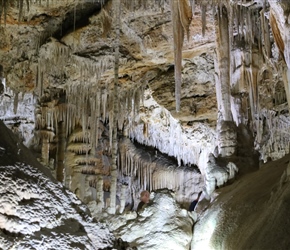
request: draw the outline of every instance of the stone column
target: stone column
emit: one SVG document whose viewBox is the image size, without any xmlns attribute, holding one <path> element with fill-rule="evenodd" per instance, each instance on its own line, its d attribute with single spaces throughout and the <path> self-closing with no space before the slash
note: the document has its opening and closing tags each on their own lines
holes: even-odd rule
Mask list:
<svg viewBox="0 0 290 250">
<path fill-rule="evenodd" d="M 115 214 L 116 210 L 116 202 L 117 180 L 118 171 L 117 168 L 117 151 L 118 147 L 117 130 L 117 126 L 118 104 L 118 94 L 117 87 L 119 83 L 119 55 L 120 35 L 121 9 L 121 4 L 120 0 L 114 0 L 113 3 L 114 9 L 115 43 L 115 49 L 114 54 L 115 52 L 114 75 L 113 98 L 113 117 L 109 118 L 114 120 L 110 122 L 112 133 L 112 161 L 110 171 L 111 176 L 110 193 L 110 206 L 107 211 L 111 214 Z"/>
<path fill-rule="evenodd" d="M 232 155 L 235 151 L 236 143 L 236 132 L 235 127 L 232 116 L 231 109 L 231 73 L 230 75 L 231 65 L 230 54 L 231 48 L 230 29 L 230 23 L 231 25 L 230 16 L 230 6 L 227 6 L 227 1 L 224 1 L 222 5 L 216 6 L 217 10 L 214 16 L 215 21 L 216 37 L 216 43 L 217 47 L 216 52 L 217 58 L 215 62 L 216 76 L 216 88 L 218 107 L 219 113 L 217 129 L 218 133 L 219 147 L 219 153 L 223 156 L 228 156 Z"/>
<path fill-rule="evenodd" d="M 217 74 L 218 76 L 216 84 L 217 99 L 218 103 L 218 108 L 221 113 L 221 119 L 227 121 L 232 121 L 231 109 L 230 102 L 230 50 L 229 27 L 229 19 L 228 10 L 226 5 L 222 4 L 222 5 L 217 7 L 217 11 L 214 17 L 215 21 L 216 33 L 216 40 L 217 50 L 216 48 L 217 62 L 216 60 L 217 65 L 216 69 L 218 70 Z"/>
</svg>

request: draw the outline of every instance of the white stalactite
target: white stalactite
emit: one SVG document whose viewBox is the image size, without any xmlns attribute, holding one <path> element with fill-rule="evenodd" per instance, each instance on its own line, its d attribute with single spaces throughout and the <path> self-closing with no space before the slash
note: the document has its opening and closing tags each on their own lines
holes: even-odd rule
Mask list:
<svg viewBox="0 0 290 250">
<path fill-rule="evenodd" d="M 119 168 L 124 170 L 120 174 L 124 176 L 130 176 L 132 179 L 130 185 L 134 185 L 137 190 L 154 190 L 162 188 L 166 188 L 174 190 L 178 194 L 180 190 L 185 190 L 186 195 L 181 196 L 177 195 L 177 200 L 181 202 L 190 202 L 192 199 L 192 189 L 196 186 L 196 190 L 200 190 L 203 185 L 203 179 L 196 169 L 190 167 L 184 166 L 177 167 L 176 163 L 171 162 L 160 155 L 148 157 L 149 153 L 145 153 L 140 149 L 136 148 L 128 139 L 124 139 L 120 144 L 119 152 L 119 157 L 130 159 L 127 161 L 119 161 L 126 165 Z"/>
</svg>

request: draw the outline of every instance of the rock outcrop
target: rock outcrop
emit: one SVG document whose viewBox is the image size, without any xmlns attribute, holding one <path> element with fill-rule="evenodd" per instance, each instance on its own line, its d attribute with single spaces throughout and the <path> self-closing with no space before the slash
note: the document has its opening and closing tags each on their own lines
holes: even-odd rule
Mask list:
<svg viewBox="0 0 290 250">
<path fill-rule="evenodd" d="M 94 221 L 89 212 L 88 208 L 72 193 L 64 188 L 61 184 L 56 182 L 46 169 L 35 160 L 33 155 L 29 151 L 18 139 L 12 132 L 7 129 L 4 124 L 0 120 L 0 130 L 1 134 L 0 149 L 0 228 L 0 245 L 2 249 L 25 249 L 29 248 L 42 249 L 67 249 L 71 248 L 78 249 L 106 249 L 113 246 L 114 240 L 114 236 L 105 225 Z"/>
<path fill-rule="evenodd" d="M 263 165 L 259 171 L 246 175 L 238 181 L 229 186 L 215 191 L 215 200 L 206 209 L 201 203 L 197 209 L 199 212 L 203 210 L 194 226 L 193 237 L 191 245 L 191 249 L 242 249 L 287 249 L 290 243 L 288 238 L 283 236 L 290 233 L 288 216 L 289 206 L 290 187 L 289 182 L 289 155 L 280 160 Z"/>
<path fill-rule="evenodd" d="M 181 209 L 179 205 L 176 202 L 173 193 L 166 189 L 161 190 L 157 190 L 151 193 L 151 202 L 139 212 L 137 217 L 133 214 L 125 214 L 121 216 L 117 216 L 109 222 L 109 226 L 113 230 L 117 237 L 119 237 L 123 240 L 129 242 L 131 246 L 135 246 L 139 249 L 152 249 L 157 250 L 166 249 L 170 250 L 185 249 L 189 248 L 192 231 L 193 220 L 185 209 Z"/>
</svg>

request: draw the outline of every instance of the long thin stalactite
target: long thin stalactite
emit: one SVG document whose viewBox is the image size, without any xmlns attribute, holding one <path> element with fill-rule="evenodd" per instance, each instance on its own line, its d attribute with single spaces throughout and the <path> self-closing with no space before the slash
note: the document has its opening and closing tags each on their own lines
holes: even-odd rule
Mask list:
<svg viewBox="0 0 290 250">
<path fill-rule="evenodd" d="M 175 78 L 175 89 L 176 111 L 178 112 L 180 111 L 181 101 L 181 95 L 182 73 L 182 51 L 184 36 L 186 32 L 188 39 L 189 37 L 189 28 L 192 18 L 192 10 L 187 1 L 185 0 L 172 0 L 171 3 L 172 20 L 173 26 L 173 30 L 174 52 Z"/>
</svg>

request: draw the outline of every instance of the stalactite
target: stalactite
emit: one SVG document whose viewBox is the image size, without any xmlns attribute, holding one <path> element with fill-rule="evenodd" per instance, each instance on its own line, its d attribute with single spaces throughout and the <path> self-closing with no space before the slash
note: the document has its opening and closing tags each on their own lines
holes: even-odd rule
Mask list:
<svg viewBox="0 0 290 250">
<path fill-rule="evenodd" d="M 247 12 L 247 33 L 248 37 L 247 40 L 250 45 L 250 46 L 254 43 L 253 38 L 253 33 L 252 35 L 253 30 L 252 25 L 252 12 L 253 11 L 249 10 Z"/>
<path fill-rule="evenodd" d="M 182 79 L 181 73 L 182 69 L 182 49 L 184 37 L 184 33 L 186 33 L 189 39 L 189 26 L 191 22 L 192 18 L 192 14 L 191 9 L 186 0 L 182 0 L 180 1 L 176 0 L 172 0 L 171 3 L 172 22 L 173 26 L 174 53 L 175 75 L 175 93 L 176 107 L 176 111 L 179 112 L 180 110 L 181 89 Z"/>
<path fill-rule="evenodd" d="M 97 100 L 92 100 L 90 93 L 91 85 L 85 82 L 81 82 L 73 88 L 69 103 L 73 103 L 77 107 L 67 110 L 66 116 L 62 118 L 66 123 L 68 134 L 74 127 L 75 120 L 82 119 L 82 127 L 86 133 L 90 126 L 93 136 L 93 140 L 97 140 L 92 142 L 93 147 L 94 149 L 97 142 L 98 131 L 99 108 L 97 101 L 103 99 L 102 108 L 103 121 L 107 120 L 107 98 L 109 95 L 109 104 L 112 100 L 116 100 L 115 89 L 112 94 L 110 89 L 108 94 L 107 89 L 103 90 L 105 93 L 101 95 L 103 97 L 97 97 Z M 143 184 L 145 189 L 148 184 L 150 189 L 157 186 L 162 187 L 171 184 L 167 181 L 172 178 L 172 173 L 166 175 L 160 179 L 154 179 L 151 175 L 152 169 L 147 164 L 143 173 L 140 169 L 142 165 L 141 160 L 136 161 L 125 157 L 124 161 L 128 162 L 124 168 L 124 173 L 132 175 L 137 171 L 138 175 L 138 183 Z M 173 139 L 170 142 L 171 152 L 174 155 L 179 155 L 178 161 L 180 166 L 182 159 L 192 158 L 193 154 L 195 159 L 199 157 L 200 149 L 198 146 L 183 150 L 185 147 L 176 144 Z M 246 28 L 244 32 L 244 20 L 249 28 L 252 22 L 249 11 L 245 20 L 244 18 L 244 14 L 236 15 L 239 17 L 236 23 L 238 32 L 245 36 L 248 43 L 253 42 L 253 34 Z M 84 62 L 80 65 L 83 77 L 92 73 L 99 76 L 106 67 L 105 64 L 101 63 L 97 66 L 93 63 L 86 63 Z M 177 43 L 181 44 L 180 50 L 181 50 L 183 41 L 183 34 L 185 30 L 186 18 L 182 21 L 181 19 L 184 12 L 182 9 L 181 1 L 177 1 L 178 6 L 179 28 L 182 35 L 182 42 L 180 34 L 177 38 Z M 140 102 L 140 92 L 136 91 L 134 94 L 128 94 L 127 103 L 128 110 L 133 104 L 134 115 L 139 110 L 138 105 Z M 109 118 L 111 131 L 110 136 L 112 139 L 112 148 L 114 147 L 115 134 L 114 129 L 116 129 L 116 115 L 115 102 L 114 104 L 113 111 Z M 43 109 L 44 124 L 52 128 L 55 124 L 53 117 L 57 117 L 54 112 Z M 257 89 L 255 82 L 255 74 L 248 68 L 245 73 L 246 80 L 250 85 L 253 90 Z M 147 142 L 154 128 L 150 128 L 147 123 L 143 125 L 143 136 L 148 137 L 143 140 Z M 39 93 L 42 94 L 43 90 L 43 70 L 41 66 L 39 66 L 38 72 L 39 77 L 40 89 Z M 58 55 L 53 59 L 55 64 L 59 64 L 58 60 L 63 56 L 64 52 L 60 49 L 55 52 Z M 177 124 L 175 127 L 175 123 L 171 122 L 172 130 L 169 135 L 173 138 L 176 137 Z M 118 125 L 120 129 L 124 119 L 124 114 L 122 110 L 118 115 Z M 166 146 L 160 141 L 154 139 L 153 145 L 163 148 Z M 254 97 L 258 94 L 256 93 L 252 93 L 251 107 L 258 102 Z M 88 149 L 81 149 L 77 148 L 78 153 L 88 152 Z M 77 97 L 82 92 L 82 97 L 74 101 L 73 99 Z M 181 63 L 179 69 L 176 62 L 175 65 L 177 70 L 181 71 Z M 88 114 L 94 114 L 98 113 L 96 116 L 92 115 L 88 121 Z M 221 18 L 224 18 L 225 13 L 220 13 Z M 186 152 L 191 152 L 190 156 L 186 156 Z M 240 6 L 239 11 L 244 11 L 242 6 Z M 180 106 L 180 101 L 176 101 L 177 106 Z M 181 51 L 178 57 L 181 62 Z M 99 95 L 101 90 L 97 90 L 97 95 Z M 227 111 L 225 111 L 226 116 L 230 116 Z M 282 97 L 277 96 L 278 102 Z M 176 140 L 184 140 L 181 138 L 175 138 Z M 231 32 L 225 33 L 227 37 Z M 59 116 L 63 115 L 64 111 L 62 111 Z M 242 25 L 241 31 L 238 26 Z M 203 33 L 205 30 L 205 26 L 203 26 Z M 179 99 L 180 97 L 180 87 L 179 88 Z M 175 182 L 171 185 L 178 185 Z M 181 84 L 181 76 L 180 78 L 180 86 Z M 82 86 L 86 84 L 86 88 Z M 142 138 L 140 134 L 135 136 L 139 136 Z M 89 162 L 87 158 L 85 162 Z M 176 73 L 181 75 L 181 72 Z M 203 18 L 206 17 L 204 13 Z M 224 110 L 231 110 L 229 108 Z M 74 111 L 76 114 L 72 115 Z M 114 155 L 114 148 L 112 152 Z M 76 61 L 81 59 L 77 58 Z M 271 140 L 274 138 L 272 135 Z M 89 142 L 87 139 L 87 145 Z M 252 108 L 253 113 L 254 108 Z"/>
<path fill-rule="evenodd" d="M 7 14 L 7 10 L 10 5 L 13 6 L 14 6 L 15 2 L 15 0 L 1 0 L 0 3 L 0 19 L 2 18 L 2 14 L 3 14 L 4 24 L 6 25 Z M 17 0 L 16 4 L 18 9 L 18 22 L 20 22 L 23 16 L 23 13 L 24 3 L 28 12 L 30 10 L 30 6 L 34 3 L 30 0 L 25 0 L 25 3 L 24 0 Z M 47 6 L 48 8 L 49 6 L 49 0 L 46 0 Z M 40 6 L 41 5 L 41 1 L 37 1 L 36 2 L 36 3 L 40 2 Z M 34 2 L 35 4 L 35 1 Z"/>
<path fill-rule="evenodd" d="M 0 24 L 1 26 L 1 21 L 2 17 L 3 9 L 5 9 L 4 3 L 7 1 L 1 0 L 0 7 Z M 5 18 L 5 13 L 4 15 L 4 20 Z M 5 20 L 4 23 L 5 25 Z"/>
<path fill-rule="evenodd" d="M 239 32 L 238 21 L 239 23 L 238 18 L 238 6 L 236 1 L 232 3 L 232 25 L 231 25 L 233 29 L 233 35 L 234 33 L 238 34 Z"/>
<path fill-rule="evenodd" d="M 192 18 L 192 11 L 189 5 L 187 0 L 180 0 L 178 3 L 179 14 L 179 18 L 183 28 L 184 32 L 187 36 L 188 41 L 189 39 L 189 28 Z"/>
<path fill-rule="evenodd" d="M 190 0 L 190 3 L 192 11 L 192 15 L 194 15 L 195 9 L 195 0 Z"/>
<path fill-rule="evenodd" d="M 271 11 L 270 14 L 270 23 L 272 30 L 273 36 L 275 40 L 277 46 L 280 52 L 280 54 L 284 60 L 285 62 L 284 53 L 285 49 L 285 45 L 281 35 L 280 30 L 278 26 L 277 22 L 273 13 Z"/>
<path fill-rule="evenodd" d="M 245 12 L 243 5 L 241 5 L 240 8 L 240 18 L 241 24 L 240 22 L 241 32 L 241 40 L 245 38 L 244 35 L 245 35 L 244 28 L 244 10 Z M 245 0 L 242 0 L 242 4 L 244 1 Z"/>
<path fill-rule="evenodd" d="M 23 4 L 24 0 L 18 0 L 19 13 L 18 14 L 18 22 L 20 22 L 22 18 L 23 12 Z"/>
<path fill-rule="evenodd" d="M 73 19 L 73 31 L 75 31 L 76 23 L 76 10 L 77 12 L 76 7 L 76 2 L 74 5 L 74 12 L 73 16 L 74 14 Z"/>
<path fill-rule="evenodd" d="M 176 107 L 176 111 L 179 112 L 180 110 L 181 86 L 182 78 L 181 74 L 182 62 L 182 50 L 184 35 L 184 31 L 182 27 L 181 28 L 181 23 L 179 15 L 178 7 L 178 1 L 176 0 L 172 0 L 172 15 L 173 29 L 174 49 L 174 58 L 175 64 L 174 62 L 175 68 L 175 91 Z"/>
<path fill-rule="evenodd" d="M 270 37 L 270 33 L 269 29 L 268 22 L 266 22 L 265 17 L 265 11 L 264 9 L 260 12 L 260 16 L 261 28 L 262 34 L 266 55 L 269 59 L 271 56 L 271 48 Z"/>
<path fill-rule="evenodd" d="M 205 36 L 206 24 L 206 16 L 207 2 L 202 1 L 201 5 L 202 19 L 202 35 Z"/>
<path fill-rule="evenodd" d="M 30 9 L 30 4 L 29 0 L 26 0 L 26 5 L 28 13 Z M 47 1 L 48 1 L 49 0 L 47 0 Z"/>
<path fill-rule="evenodd" d="M 114 120 L 114 93 L 111 89 L 110 91 L 109 100 L 109 136 L 110 144 L 109 142 L 110 148 L 111 149 L 112 149 L 113 139 Z"/>
<path fill-rule="evenodd" d="M 8 3 L 7 2 L 9 1 L 4 0 L 2 1 L 3 4 L 3 1 L 4 1 L 4 24 L 6 26 L 7 17 L 7 13 Z M 0 17 L 1 19 L 1 14 Z"/>
<path fill-rule="evenodd" d="M 102 116 L 103 114 L 102 119 L 104 121 L 106 120 L 106 116 L 107 112 L 106 113 L 107 107 L 107 89 L 106 87 L 103 91 L 102 96 L 102 105 L 103 109 L 102 110 Z"/>
<path fill-rule="evenodd" d="M 101 113 L 101 91 L 99 90 L 97 90 L 96 101 L 96 122 L 95 126 L 96 132 L 96 136 L 95 140 L 96 140 L 95 146 L 97 147 L 98 146 L 99 132 L 99 125 Z"/>
<path fill-rule="evenodd" d="M 125 161 L 119 161 L 126 165 L 120 167 L 128 170 L 121 172 L 125 176 L 130 176 L 132 181 L 130 185 L 134 186 L 138 189 L 142 189 L 153 190 L 161 188 L 168 188 L 173 190 L 176 192 L 179 190 L 184 190 L 190 197 L 189 193 L 192 193 L 188 189 L 192 189 L 192 185 L 188 184 L 188 182 L 198 183 L 198 179 L 202 176 L 198 173 L 192 168 L 187 167 L 182 165 L 178 168 L 176 164 L 165 158 L 161 155 L 157 155 L 153 152 L 149 152 L 144 153 L 144 149 L 140 149 L 136 147 L 131 143 L 129 139 L 123 139 L 120 143 L 120 155 L 119 157 L 128 159 Z M 178 200 L 184 200 L 184 196 L 177 196 Z M 182 174 L 186 171 L 185 175 Z"/>
</svg>

